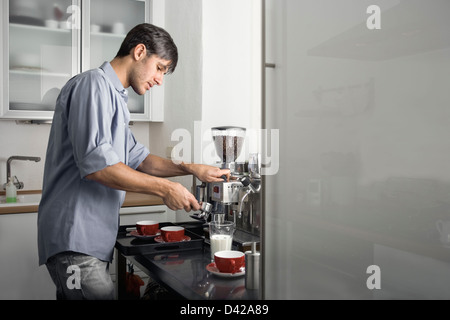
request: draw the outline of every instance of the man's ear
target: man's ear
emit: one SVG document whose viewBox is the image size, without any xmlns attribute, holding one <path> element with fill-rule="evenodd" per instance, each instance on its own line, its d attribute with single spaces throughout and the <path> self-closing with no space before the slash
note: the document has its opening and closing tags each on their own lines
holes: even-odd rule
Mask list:
<svg viewBox="0 0 450 320">
<path fill-rule="evenodd" d="M 132 50 L 132 54 L 133 58 L 137 61 L 139 61 L 146 57 L 146 48 L 144 44 L 139 44 L 133 49 Z"/>
</svg>

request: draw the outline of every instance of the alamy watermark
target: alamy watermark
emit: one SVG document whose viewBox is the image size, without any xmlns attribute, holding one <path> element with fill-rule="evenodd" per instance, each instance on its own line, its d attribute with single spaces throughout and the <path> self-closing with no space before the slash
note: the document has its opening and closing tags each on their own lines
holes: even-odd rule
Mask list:
<svg viewBox="0 0 450 320">
<path fill-rule="evenodd" d="M 68 7 L 66 12 L 71 15 L 67 18 L 67 22 L 69 29 L 77 29 L 77 30 L 81 29 L 81 10 L 79 6 L 75 5 L 72 5 Z"/>
<path fill-rule="evenodd" d="M 377 265 L 371 265 L 367 267 L 366 272 L 368 274 L 372 274 L 367 278 L 366 283 L 367 288 L 371 290 L 376 289 L 381 289 L 381 270 L 379 266 Z"/>
<path fill-rule="evenodd" d="M 375 5 L 371 5 L 367 8 L 366 12 L 367 14 L 371 14 L 368 18 L 366 22 L 366 25 L 369 30 L 377 30 L 381 29 L 381 10 L 379 6 Z"/>
<path fill-rule="evenodd" d="M 81 277 L 80 279 L 81 271 L 78 265 L 71 265 L 67 268 L 66 273 L 71 275 L 67 278 L 66 284 L 67 288 L 71 290 L 76 289 L 81 289 Z"/>
<path fill-rule="evenodd" d="M 171 151 L 171 158 L 174 163 L 190 162 L 214 165 L 220 160 L 217 154 L 210 129 L 206 130 L 202 129 L 201 121 L 194 121 L 194 131 L 193 136 L 189 130 L 182 128 L 177 129 L 172 132 L 171 137 L 171 142 L 177 142 Z M 278 172 L 280 159 L 279 156 L 279 150 L 280 142 L 279 129 L 247 129 L 245 138 L 240 155 L 236 161 L 239 162 L 245 162 L 248 158 L 248 154 L 259 154 L 258 160 L 261 170 L 260 175 L 274 175 Z"/>
</svg>

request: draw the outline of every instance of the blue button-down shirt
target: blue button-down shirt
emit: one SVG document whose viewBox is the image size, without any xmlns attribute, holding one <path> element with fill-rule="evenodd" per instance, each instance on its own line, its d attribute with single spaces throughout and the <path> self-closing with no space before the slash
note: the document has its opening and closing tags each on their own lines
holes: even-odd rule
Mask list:
<svg viewBox="0 0 450 320">
<path fill-rule="evenodd" d="M 57 100 L 47 151 L 44 173 L 42 196 L 38 214 L 38 237 L 39 265 L 44 264 L 49 257 L 63 251 L 73 251 L 90 255 L 105 261 L 111 261 L 119 224 L 119 211 L 124 199 L 125 192 L 107 187 L 99 183 L 86 179 L 87 175 L 121 162 L 136 169 L 149 153 L 148 149 L 136 141 L 129 127 L 130 115 L 127 106 L 128 94 L 110 64 L 106 61 L 100 68 L 91 70 L 74 77 L 64 86 Z"/>
</svg>

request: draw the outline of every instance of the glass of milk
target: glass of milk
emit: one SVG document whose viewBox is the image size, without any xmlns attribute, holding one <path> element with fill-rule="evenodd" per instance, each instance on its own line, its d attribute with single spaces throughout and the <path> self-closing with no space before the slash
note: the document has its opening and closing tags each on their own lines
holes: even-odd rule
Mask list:
<svg viewBox="0 0 450 320">
<path fill-rule="evenodd" d="M 232 250 L 232 243 L 233 235 L 235 230 L 235 226 L 234 222 L 230 221 L 211 221 L 209 224 L 210 243 L 211 255 L 211 259 L 214 260 L 214 256 L 215 252 L 226 250 Z"/>
</svg>

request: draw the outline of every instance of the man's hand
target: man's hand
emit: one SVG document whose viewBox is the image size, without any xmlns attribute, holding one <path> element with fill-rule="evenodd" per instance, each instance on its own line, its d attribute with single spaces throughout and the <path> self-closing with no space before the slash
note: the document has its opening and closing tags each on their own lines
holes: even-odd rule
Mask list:
<svg viewBox="0 0 450 320">
<path fill-rule="evenodd" d="M 224 176 L 226 177 L 226 181 L 229 181 L 230 177 L 230 169 L 222 169 L 215 167 L 207 165 L 199 164 L 190 164 L 188 165 L 184 164 L 184 165 L 188 171 L 197 177 L 200 181 L 205 182 L 220 182 L 224 180 L 223 177 Z"/>
<path fill-rule="evenodd" d="M 173 182 L 170 186 L 168 192 L 163 195 L 162 198 L 165 204 L 172 210 L 181 210 L 183 209 L 188 212 L 192 210 L 196 211 L 200 210 L 201 207 L 196 198 L 182 185 L 178 183 Z"/>
</svg>

